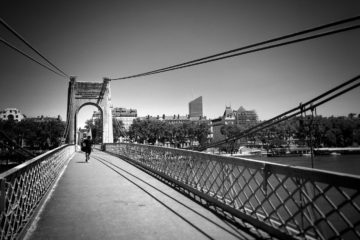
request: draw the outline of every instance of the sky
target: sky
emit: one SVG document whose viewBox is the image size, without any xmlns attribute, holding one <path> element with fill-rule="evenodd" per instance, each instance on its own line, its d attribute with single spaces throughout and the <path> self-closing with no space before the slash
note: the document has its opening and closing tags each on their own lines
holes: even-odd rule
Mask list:
<svg viewBox="0 0 360 240">
<path fill-rule="evenodd" d="M 236 48 L 343 19 L 360 15 L 360 0 L 333 1 L 289 0 L 260 1 L 226 0 L 173 1 L 167 0 L 69 1 L 24 1 L 2 0 L 0 4 L 0 16 L 38 50 L 67 74 L 77 77 L 77 81 L 102 82 L 104 77 L 117 78 L 161 68 Z M 260 120 L 266 120 L 292 108 L 359 74 L 360 50 L 360 29 L 339 34 L 193 67 L 139 78 L 110 82 L 113 107 L 136 108 L 139 116 L 154 115 L 188 114 L 188 103 L 199 96 L 203 96 L 203 114 L 209 118 L 215 118 L 223 114 L 227 105 L 236 110 L 241 106 L 248 110 L 256 110 Z M 61 115 L 66 120 L 66 112 L 68 79 L 63 78 L 32 62 L 0 42 L 0 109 L 11 107 L 18 108 L 29 117 Z M 360 87 L 316 109 L 319 114 L 326 116 L 337 116 L 360 113 Z M 25 46 L 0 25 L 0 36 L 25 51 L 30 53 Z M 90 118 L 95 108 L 87 107 L 80 111 L 80 123 Z"/>
</svg>

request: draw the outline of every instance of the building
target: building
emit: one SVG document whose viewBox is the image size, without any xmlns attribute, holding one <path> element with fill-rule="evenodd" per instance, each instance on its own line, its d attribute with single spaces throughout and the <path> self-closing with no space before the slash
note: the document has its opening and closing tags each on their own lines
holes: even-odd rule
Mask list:
<svg viewBox="0 0 360 240">
<path fill-rule="evenodd" d="M 256 125 L 258 122 L 258 118 L 257 114 L 255 110 L 245 110 L 245 108 L 241 106 L 238 110 L 233 110 L 230 106 L 226 106 L 225 110 L 222 117 L 221 118 L 223 122 L 224 125 L 235 124 L 239 126 L 246 126 L 244 127 L 252 126 Z"/>
<path fill-rule="evenodd" d="M 211 141 L 214 142 L 220 141 L 225 139 L 227 137 L 221 133 L 221 128 L 226 125 L 232 125 L 236 123 L 236 111 L 233 110 L 230 106 L 226 106 L 223 114 L 221 117 L 214 119 L 211 120 L 210 123 Z"/>
<path fill-rule="evenodd" d="M 253 110 L 245 110 L 242 106 L 236 111 L 235 115 L 236 120 L 236 124 L 242 126 L 253 126 L 257 124 L 258 122 L 258 117 L 255 111 Z"/>
<path fill-rule="evenodd" d="M 162 116 L 157 115 L 156 117 L 148 115 L 149 116 L 143 117 L 138 118 L 141 120 L 159 121 L 163 121 L 166 122 L 170 124 L 179 124 L 183 123 L 188 122 L 190 121 L 189 116 L 185 116 L 177 115 L 176 114 L 167 116 L 168 115 L 163 114 Z"/>
<path fill-rule="evenodd" d="M 141 120 L 154 120 L 163 121 L 172 124 L 179 124 L 189 122 L 200 122 L 207 121 L 205 116 L 204 118 L 203 114 L 202 101 L 202 96 L 199 97 L 189 102 L 189 115 L 182 115 L 176 114 L 172 115 L 168 115 L 162 114 L 164 115 L 150 116 L 150 115 L 143 117 L 138 118 Z"/>
<path fill-rule="evenodd" d="M 99 111 L 94 111 L 93 113 L 92 120 L 94 121 L 96 119 L 101 119 L 101 112 Z"/>
<path fill-rule="evenodd" d="M 137 110 L 135 109 L 129 109 L 121 107 L 117 107 L 112 109 L 112 117 L 118 121 L 122 121 L 123 124 L 125 129 L 128 130 L 133 122 L 133 120 L 137 118 Z M 102 118 L 101 117 L 101 115 L 100 111 L 94 111 L 93 114 L 92 118 L 93 120 Z"/>
<path fill-rule="evenodd" d="M 236 123 L 236 113 L 230 106 L 226 106 L 225 110 L 222 117 L 223 123 L 225 125 L 231 125 Z"/>
<path fill-rule="evenodd" d="M 210 120 L 210 138 L 212 142 L 217 142 L 225 139 L 225 136 L 221 134 L 221 127 L 224 126 L 224 122 L 222 117 L 221 117 L 214 119 Z"/>
<path fill-rule="evenodd" d="M 136 109 L 118 108 L 113 108 L 112 112 L 113 118 L 114 118 L 119 121 L 122 121 L 124 125 L 125 130 L 129 130 L 129 129 L 133 122 L 133 120 L 137 118 L 137 111 Z"/>
<path fill-rule="evenodd" d="M 4 110 L 0 111 L 0 119 L 3 120 L 9 120 L 20 121 L 27 117 L 25 115 L 21 113 L 21 111 L 15 108 L 7 108 Z"/>
<path fill-rule="evenodd" d="M 190 102 L 189 103 L 189 117 L 192 118 L 201 118 L 203 115 L 202 97 L 202 96 L 199 97 Z"/>
<path fill-rule="evenodd" d="M 207 117 L 192 117 L 192 118 L 188 115 L 175 115 L 177 114 L 172 115 L 168 115 L 162 114 L 164 115 L 150 116 L 150 115 L 143 117 L 138 118 L 141 120 L 145 120 L 156 121 L 154 120 L 162 121 L 166 122 L 170 124 L 180 124 L 188 122 L 207 122 L 209 121 L 205 118 Z"/>
<path fill-rule="evenodd" d="M 176 115 L 175 114 L 173 115 L 168 116 L 164 115 L 163 116 L 163 117 L 158 120 L 164 121 L 171 124 L 179 124 L 187 122 L 189 122 L 189 117 L 187 116 Z"/>
<path fill-rule="evenodd" d="M 235 124 L 239 126 L 245 127 L 255 126 L 258 122 L 258 117 L 255 111 L 253 110 L 245 110 L 245 108 L 241 106 L 238 110 L 233 110 L 230 106 L 226 106 L 223 114 L 222 117 L 221 117 L 211 120 L 211 128 L 212 142 L 215 142 L 223 140 L 227 137 L 221 134 L 221 128 L 226 125 L 231 125 Z"/>
</svg>

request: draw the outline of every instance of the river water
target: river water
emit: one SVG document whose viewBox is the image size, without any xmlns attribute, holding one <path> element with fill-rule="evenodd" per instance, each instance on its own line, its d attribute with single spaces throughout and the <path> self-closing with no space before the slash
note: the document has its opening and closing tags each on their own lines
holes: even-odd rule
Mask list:
<svg viewBox="0 0 360 240">
<path fill-rule="evenodd" d="M 360 176 L 360 154 L 347 154 L 345 155 L 328 155 L 314 156 L 314 168 L 344 173 L 354 174 Z M 307 167 L 311 168 L 311 157 L 307 156 L 293 157 L 277 157 L 257 156 L 245 157 L 248 158 L 265 161 L 282 164 L 289 165 Z"/>
</svg>

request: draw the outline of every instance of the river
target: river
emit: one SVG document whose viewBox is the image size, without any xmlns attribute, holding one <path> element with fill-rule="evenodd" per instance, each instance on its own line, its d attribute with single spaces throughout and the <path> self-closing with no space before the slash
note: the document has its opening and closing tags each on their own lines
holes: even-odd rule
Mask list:
<svg viewBox="0 0 360 240">
<path fill-rule="evenodd" d="M 360 154 L 347 154 L 345 155 L 326 155 L 314 156 L 314 168 L 325 170 L 352 174 L 360 176 Z M 259 160 L 271 162 L 288 165 L 308 167 L 311 168 L 311 157 L 306 156 L 298 157 L 278 157 L 257 156 L 253 156 L 249 157 L 244 157 Z"/>
</svg>

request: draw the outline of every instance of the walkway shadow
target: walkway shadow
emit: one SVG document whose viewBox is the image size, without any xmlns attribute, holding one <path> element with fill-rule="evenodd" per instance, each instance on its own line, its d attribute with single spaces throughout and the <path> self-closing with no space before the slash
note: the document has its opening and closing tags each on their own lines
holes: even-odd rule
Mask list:
<svg viewBox="0 0 360 240">
<path fill-rule="evenodd" d="M 224 221 L 234 232 L 227 230 L 210 219 L 203 215 L 197 211 L 180 202 L 161 190 L 129 172 L 110 162 L 98 156 L 94 158 L 120 175 L 141 189 L 161 204 L 177 215 L 206 236 L 212 238 L 202 231 L 195 225 L 191 223 L 181 215 L 173 209 L 172 209 L 160 200 L 155 197 L 150 193 L 118 171 L 119 170 L 139 180 L 154 189 L 180 204 L 188 209 L 193 212 L 212 223 L 216 226 L 226 231 L 239 239 L 264 239 L 264 235 L 268 234 L 261 232 L 255 227 L 248 223 L 240 219 L 236 218 L 230 214 L 223 210 L 213 205 L 203 198 L 194 194 L 186 189 L 144 168 L 136 164 L 130 160 L 122 157 L 121 159 L 127 162 L 133 166 L 152 176 L 168 186 L 176 190 L 180 193 L 208 210 Z M 120 157 L 115 154 L 107 153 L 116 157 Z M 114 169 L 117 168 L 118 170 Z"/>
</svg>

